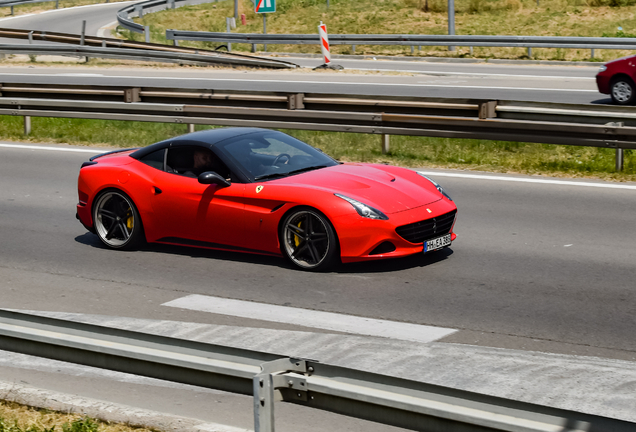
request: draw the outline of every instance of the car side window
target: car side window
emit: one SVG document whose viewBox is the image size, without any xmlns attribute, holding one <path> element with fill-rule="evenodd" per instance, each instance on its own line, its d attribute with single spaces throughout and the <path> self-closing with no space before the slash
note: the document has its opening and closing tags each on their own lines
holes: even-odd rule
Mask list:
<svg viewBox="0 0 636 432">
<path fill-rule="evenodd" d="M 156 151 L 149 154 L 138 160 L 143 163 L 152 167 L 160 170 L 164 170 L 165 152 L 166 152 L 165 148 L 160 150 Z"/>
<path fill-rule="evenodd" d="M 208 171 L 213 171 L 225 178 L 230 178 L 230 171 L 224 163 L 208 148 L 195 146 L 181 146 L 169 148 L 166 159 L 166 171 L 172 173 L 189 177 L 197 177 L 202 173 Z"/>
</svg>

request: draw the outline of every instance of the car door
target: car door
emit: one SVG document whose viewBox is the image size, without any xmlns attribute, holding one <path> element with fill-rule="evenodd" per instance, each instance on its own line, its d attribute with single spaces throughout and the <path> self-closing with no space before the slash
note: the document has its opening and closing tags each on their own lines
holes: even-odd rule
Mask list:
<svg viewBox="0 0 636 432">
<path fill-rule="evenodd" d="M 153 180 L 153 196 L 152 203 L 154 218 L 162 235 L 157 241 L 197 246 L 240 248 L 244 246 L 244 205 L 243 201 L 244 185 L 236 182 L 225 188 L 214 184 L 208 185 L 200 184 L 197 178 L 183 175 L 167 166 L 166 171 L 158 171 Z M 172 149 L 168 149 L 168 161 L 170 153 Z"/>
</svg>

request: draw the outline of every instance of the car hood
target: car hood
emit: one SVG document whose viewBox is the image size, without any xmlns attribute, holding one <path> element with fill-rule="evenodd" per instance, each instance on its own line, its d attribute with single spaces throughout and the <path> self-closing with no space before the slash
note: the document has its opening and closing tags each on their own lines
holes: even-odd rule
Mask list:
<svg viewBox="0 0 636 432">
<path fill-rule="evenodd" d="M 432 184 L 411 170 L 400 168 L 366 164 L 343 164 L 296 175 L 275 181 L 279 186 L 283 184 L 311 189 L 316 189 L 332 193 L 338 193 L 354 199 L 371 206 L 387 214 L 408 210 L 440 200 L 442 196 Z"/>
</svg>

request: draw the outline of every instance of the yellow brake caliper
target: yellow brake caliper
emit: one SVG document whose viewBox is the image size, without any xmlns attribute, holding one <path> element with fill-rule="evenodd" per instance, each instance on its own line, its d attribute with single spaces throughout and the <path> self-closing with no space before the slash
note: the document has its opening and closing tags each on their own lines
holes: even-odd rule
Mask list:
<svg viewBox="0 0 636 432">
<path fill-rule="evenodd" d="M 134 220 L 133 216 L 131 211 L 129 210 L 127 214 L 127 220 L 126 224 L 127 228 L 131 230 L 133 228 Z"/>
<path fill-rule="evenodd" d="M 300 243 L 301 239 L 295 234 L 294 235 L 294 242 L 296 247 L 298 247 Z M 299 222 L 297 226 L 302 229 L 301 224 L 302 224 L 302 220 L 301 222 Z"/>
</svg>

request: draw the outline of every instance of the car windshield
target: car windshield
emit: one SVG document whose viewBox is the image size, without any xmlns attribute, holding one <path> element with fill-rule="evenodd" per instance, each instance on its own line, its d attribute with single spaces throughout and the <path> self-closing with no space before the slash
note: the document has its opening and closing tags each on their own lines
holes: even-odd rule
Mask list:
<svg viewBox="0 0 636 432">
<path fill-rule="evenodd" d="M 247 172 L 253 181 L 261 181 L 289 176 L 312 170 L 333 166 L 339 164 L 335 160 L 318 150 L 301 141 L 280 132 L 272 131 L 265 131 L 228 139 L 220 143 L 218 147 L 223 153 Z"/>
</svg>

